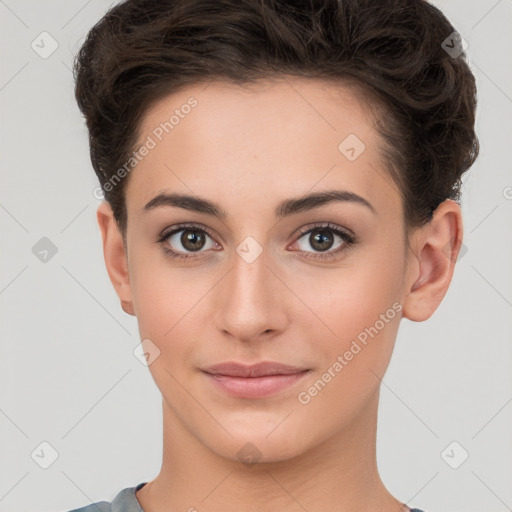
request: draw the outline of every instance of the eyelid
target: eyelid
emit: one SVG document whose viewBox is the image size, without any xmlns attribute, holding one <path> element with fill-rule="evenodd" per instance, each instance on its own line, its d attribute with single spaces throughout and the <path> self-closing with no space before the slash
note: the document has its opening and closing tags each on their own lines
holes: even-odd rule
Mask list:
<svg viewBox="0 0 512 512">
<path fill-rule="evenodd" d="M 215 238 L 212 231 L 204 225 L 192 222 L 190 223 L 180 223 L 164 229 L 159 236 L 159 240 L 163 240 L 176 233 L 177 232 L 188 229 L 195 229 L 206 232 L 211 238 Z"/>
<path fill-rule="evenodd" d="M 322 229 L 322 228 L 334 231 L 335 232 L 340 232 L 347 237 L 357 243 L 358 239 L 354 232 L 347 228 L 334 224 L 330 222 L 318 222 L 311 225 L 299 229 L 295 236 L 299 238 L 306 234 L 307 234 L 316 229 Z"/>
</svg>

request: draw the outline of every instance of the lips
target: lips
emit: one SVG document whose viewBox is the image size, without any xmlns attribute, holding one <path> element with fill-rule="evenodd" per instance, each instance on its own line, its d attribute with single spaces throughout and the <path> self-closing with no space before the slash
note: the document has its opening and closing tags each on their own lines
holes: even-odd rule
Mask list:
<svg viewBox="0 0 512 512">
<path fill-rule="evenodd" d="M 274 362 L 262 362 L 251 365 L 245 365 L 241 363 L 231 362 L 227 362 L 214 365 L 202 370 L 212 375 L 222 375 L 236 377 L 254 378 L 258 377 L 274 375 L 290 375 L 304 372 L 308 370 L 308 368 L 296 367 Z"/>
<path fill-rule="evenodd" d="M 234 362 L 227 362 L 211 366 L 203 370 L 204 375 L 215 388 L 232 397 L 251 399 L 262 398 L 276 395 L 295 385 L 307 375 L 310 370 L 306 368 L 286 365 L 274 362 L 262 362 L 251 365 L 246 365 Z"/>
</svg>

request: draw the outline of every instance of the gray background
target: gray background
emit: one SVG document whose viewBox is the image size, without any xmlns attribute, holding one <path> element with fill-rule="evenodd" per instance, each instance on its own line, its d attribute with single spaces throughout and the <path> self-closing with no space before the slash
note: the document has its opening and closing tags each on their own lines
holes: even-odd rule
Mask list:
<svg viewBox="0 0 512 512">
<path fill-rule="evenodd" d="M 161 398 L 147 368 L 132 354 L 139 340 L 136 321 L 122 311 L 105 269 L 95 214 L 99 202 L 92 193 L 98 183 L 90 165 L 85 127 L 74 101 L 71 62 L 86 33 L 112 3 L 99 0 L 47 2 L 0 0 L 1 73 L 0 78 L 0 159 L 1 163 L 0 222 L 2 233 L 0 308 L 2 320 L 0 415 L 1 440 L 0 511 L 62 511 L 103 499 L 111 500 L 122 488 L 152 479 L 159 471 L 162 447 Z M 466 252 L 459 260 L 449 292 L 434 317 L 422 324 L 403 319 L 391 365 L 383 381 L 378 436 L 378 461 L 383 480 L 395 497 L 429 511 L 512 511 L 512 288 L 511 284 L 512 180 L 510 165 L 512 94 L 512 71 L 510 64 L 512 0 L 488 1 L 449 0 L 436 2 L 469 44 L 468 54 L 478 83 L 479 100 L 477 129 L 481 143 L 481 157 L 465 177 L 463 195 Z M 59 43 L 56 52 L 44 59 L 30 47 L 44 30 Z M 58 250 L 43 263 L 32 250 L 46 236 Z M 46 470 L 39 465 L 51 463 L 51 449 L 39 443 L 48 442 L 59 455 Z M 465 449 L 470 457 L 456 469 L 449 466 L 460 464 Z"/>
</svg>

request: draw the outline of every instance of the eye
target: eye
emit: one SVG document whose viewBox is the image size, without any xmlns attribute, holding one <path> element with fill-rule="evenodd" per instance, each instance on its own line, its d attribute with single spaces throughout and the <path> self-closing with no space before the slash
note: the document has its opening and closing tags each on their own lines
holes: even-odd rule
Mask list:
<svg viewBox="0 0 512 512">
<path fill-rule="evenodd" d="M 345 229 L 329 223 L 325 224 L 320 223 L 300 231 L 298 240 L 294 243 L 299 245 L 300 252 L 306 253 L 308 258 L 317 259 L 329 259 L 336 258 L 338 254 L 347 250 L 358 242 L 355 235 Z M 196 253 L 204 252 L 209 249 L 218 250 L 221 246 L 213 240 L 213 235 L 208 229 L 196 224 L 180 224 L 163 231 L 157 241 L 162 247 L 166 255 L 174 259 L 183 260 L 197 257 Z M 307 245 L 313 248 L 317 253 L 313 254 L 308 250 Z M 339 239 L 337 243 L 335 238 Z"/>
<path fill-rule="evenodd" d="M 219 246 L 212 238 L 212 234 L 206 229 L 194 224 L 181 224 L 173 227 L 171 230 L 165 230 L 159 238 L 158 241 L 162 246 L 165 253 L 174 259 L 186 259 L 196 256 L 192 254 L 188 254 L 188 252 L 194 253 L 203 252 L 202 249 L 211 249 Z"/>
<path fill-rule="evenodd" d="M 330 259 L 334 258 L 340 253 L 347 250 L 356 243 L 356 237 L 349 231 L 332 224 L 328 223 L 326 224 L 317 224 L 300 232 L 301 235 L 295 244 L 299 244 L 299 250 L 307 253 L 311 253 L 307 247 L 308 245 L 316 251 L 320 251 L 320 254 L 307 255 L 308 258 L 319 259 Z M 341 239 L 336 243 L 336 238 Z M 335 246 L 334 250 L 330 250 Z"/>
</svg>

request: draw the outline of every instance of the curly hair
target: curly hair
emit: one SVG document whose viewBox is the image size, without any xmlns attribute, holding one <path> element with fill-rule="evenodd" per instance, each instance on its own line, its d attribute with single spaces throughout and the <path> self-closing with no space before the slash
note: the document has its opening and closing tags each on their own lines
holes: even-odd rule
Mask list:
<svg viewBox="0 0 512 512">
<path fill-rule="evenodd" d="M 125 179 L 113 188 L 104 186 L 134 150 L 142 117 L 156 101 L 184 87 L 206 81 L 220 80 L 243 84 L 285 75 L 333 80 L 357 84 L 359 90 L 380 107 L 381 114 L 377 123 L 388 169 L 401 194 L 406 227 L 418 227 L 428 222 L 437 206 L 448 197 L 459 202 L 462 174 L 472 165 L 478 154 L 478 140 L 474 131 L 476 100 L 475 80 L 461 50 L 460 55 L 449 55 L 443 42 L 457 35 L 454 28 L 439 10 L 424 0 L 125 0 L 109 10 L 89 32 L 74 61 L 75 97 L 88 127 L 91 161 L 121 232 L 125 234 L 127 218 L 124 194 Z"/>
</svg>

